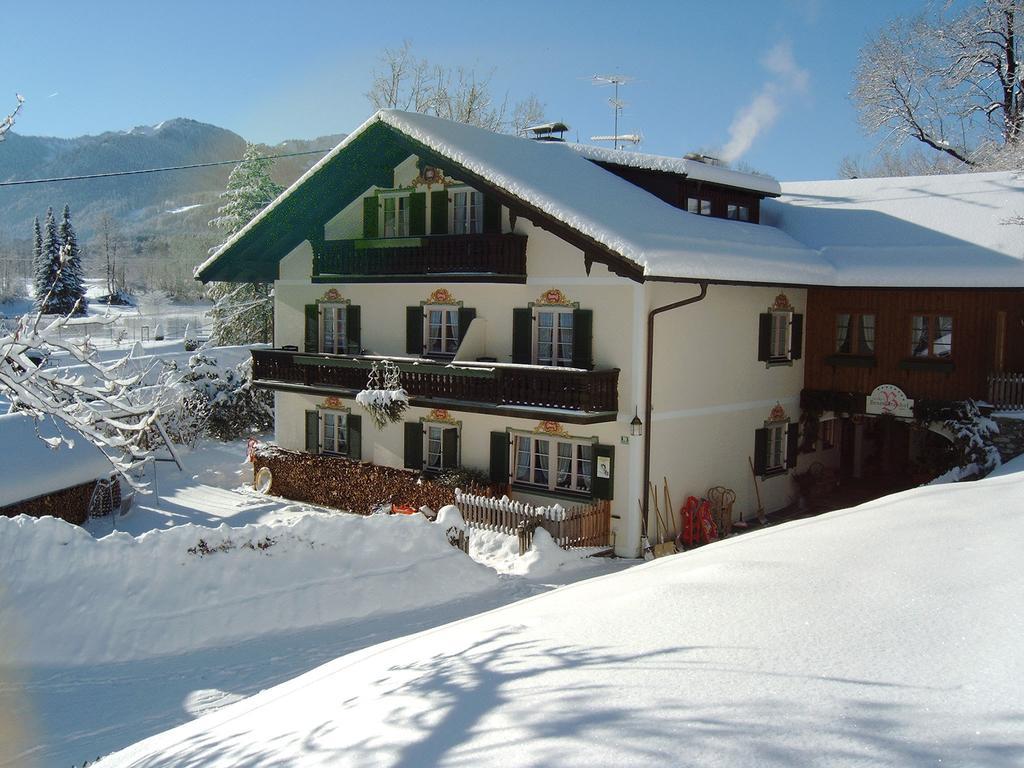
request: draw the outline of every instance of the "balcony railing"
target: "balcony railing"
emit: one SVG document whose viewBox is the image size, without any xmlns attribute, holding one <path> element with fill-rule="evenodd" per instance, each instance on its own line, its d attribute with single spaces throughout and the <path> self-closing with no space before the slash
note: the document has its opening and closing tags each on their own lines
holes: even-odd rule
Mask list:
<svg viewBox="0 0 1024 768">
<path fill-rule="evenodd" d="M 987 401 L 998 410 L 1024 410 L 1024 373 L 1014 372 L 991 373 L 988 378 L 988 386 Z"/>
<path fill-rule="evenodd" d="M 588 371 L 553 367 L 461 362 L 448 364 L 411 358 L 389 358 L 397 363 L 401 372 L 401 385 L 412 398 L 445 400 L 490 406 L 515 406 L 563 409 L 581 412 L 618 412 L 617 383 L 619 368 Z M 365 388 L 372 363 L 383 358 L 320 354 L 316 355 L 282 350 L 253 350 L 253 378 L 258 383 L 272 383 L 357 392 Z"/>
<path fill-rule="evenodd" d="M 318 276 L 377 276 L 443 274 L 471 274 L 525 277 L 527 236 L 509 233 L 431 236 L 410 238 L 367 240 L 330 240 L 314 246 Z"/>
</svg>

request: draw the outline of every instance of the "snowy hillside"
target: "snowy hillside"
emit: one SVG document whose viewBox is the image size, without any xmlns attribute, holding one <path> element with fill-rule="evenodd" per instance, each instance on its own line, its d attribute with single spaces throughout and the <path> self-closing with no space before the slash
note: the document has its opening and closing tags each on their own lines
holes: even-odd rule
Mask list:
<svg viewBox="0 0 1024 768">
<path fill-rule="evenodd" d="M 1019 472 L 971 484 L 921 488 L 852 509 L 778 526 L 569 587 L 453 624 L 344 656 L 312 672 L 108 757 L 101 766 L 351 766 L 696 765 L 718 766 L 923 765 L 1019 766 L 1024 750 L 1024 648 L 1024 576 L 1019 549 L 1024 536 L 1024 478 Z"/>
</svg>

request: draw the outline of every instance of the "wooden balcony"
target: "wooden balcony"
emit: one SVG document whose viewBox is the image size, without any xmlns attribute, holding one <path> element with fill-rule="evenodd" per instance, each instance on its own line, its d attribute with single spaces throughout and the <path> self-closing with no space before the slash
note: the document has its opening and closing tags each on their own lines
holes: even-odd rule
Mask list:
<svg viewBox="0 0 1024 768">
<path fill-rule="evenodd" d="M 391 357 L 401 371 L 400 384 L 408 392 L 412 405 L 563 421 L 574 423 L 593 423 L 613 421 L 618 413 L 617 392 L 618 368 L 588 371 L 544 366 L 507 365 L 479 362 L 446 363 L 422 359 Z M 307 391 L 351 396 L 365 388 L 372 362 L 385 358 L 346 355 L 310 354 L 281 350 L 253 350 L 253 378 L 259 386 L 288 391 Z"/>
<path fill-rule="evenodd" d="M 314 245 L 314 278 L 322 282 L 339 278 L 351 283 L 354 278 L 365 281 L 381 277 L 424 278 L 434 279 L 437 275 L 454 276 L 464 281 L 476 280 L 485 281 L 525 282 L 527 236 L 509 233 L 504 234 L 443 235 L 407 238 L 350 240 L 330 240 Z"/>
</svg>

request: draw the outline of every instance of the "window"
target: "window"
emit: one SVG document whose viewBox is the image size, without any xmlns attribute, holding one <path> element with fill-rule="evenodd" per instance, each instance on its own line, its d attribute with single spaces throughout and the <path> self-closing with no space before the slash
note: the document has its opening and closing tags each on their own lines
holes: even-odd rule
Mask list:
<svg viewBox="0 0 1024 768">
<path fill-rule="evenodd" d="M 518 484 L 534 486 L 553 491 L 564 491 L 582 493 L 590 493 L 592 489 L 592 474 L 593 448 L 592 443 L 528 435 L 516 435 L 514 443 L 514 458 L 513 481 Z"/>
<path fill-rule="evenodd" d="M 405 237 L 410 235 L 409 222 L 410 199 L 408 195 L 392 195 L 383 197 L 383 234 L 384 238 Z"/>
<path fill-rule="evenodd" d="M 786 435 L 787 423 L 767 424 L 768 436 L 768 450 L 766 458 L 765 471 L 770 472 L 781 470 L 785 468 L 786 450 Z"/>
<path fill-rule="evenodd" d="M 321 440 L 320 444 L 322 453 L 345 455 L 348 454 L 347 427 L 347 414 L 343 412 L 324 409 L 321 413 Z"/>
<path fill-rule="evenodd" d="M 770 359 L 774 361 L 781 360 L 787 360 L 789 356 L 790 324 L 792 313 L 784 311 L 771 312 L 771 336 Z"/>
<path fill-rule="evenodd" d="M 471 190 L 453 192 L 453 217 L 451 233 L 456 234 L 478 234 L 483 232 L 483 193 Z"/>
<path fill-rule="evenodd" d="M 459 466 L 458 447 L 458 429 L 454 427 L 428 423 L 424 431 L 425 447 L 425 470 L 436 472 L 447 469 Z"/>
<path fill-rule="evenodd" d="M 832 418 L 821 421 L 820 426 L 820 433 L 821 447 L 823 450 L 833 448 L 836 444 L 836 427 L 837 419 Z"/>
<path fill-rule="evenodd" d="M 343 304 L 320 304 L 320 351 L 325 353 L 342 354 L 346 352 L 347 348 L 346 320 L 347 318 L 348 306 Z"/>
<path fill-rule="evenodd" d="M 773 308 L 759 316 L 758 359 L 765 362 L 768 367 L 779 365 L 788 365 L 793 361 L 800 359 L 802 355 L 803 316 L 795 312 L 787 305 L 785 309 Z"/>
<path fill-rule="evenodd" d="M 458 308 L 451 306 L 428 306 L 426 310 L 426 351 L 429 356 L 453 356 L 457 351 L 459 344 L 459 319 Z"/>
<path fill-rule="evenodd" d="M 727 206 L 727 218 L 742 221 L 750 221 L 750 210 L 749 206 L 730 203 Z"/>
<path fill-rule="evenodd" d="M 570 308 L 563 310 L 537 310 L 536 315 L 537 320 L 536 333 L 536 364 L 554 366 L 571 366 L 573 361 L 573 312 Z"/>
<path fill-rule="evenodd" d="M 875 315 L 863 313 L 841 313 L 836 315 L 835 338 L 835 352 L 839 354 L 870 356 L 875 354 Z"/>
<path fill-rule="evenodd" d="M 947 358 L 951 357 L 953 331 L 953 317 L 946 315 L 913 315 L 911 322 L 911 356 L 918 358 Z"/>
<path fill-rule="evenodd" d="M 687 211 L 696 214 L 710 216 L 712 212 L 711 203 L 710 199 L 687 197 Z"/>
</svg>

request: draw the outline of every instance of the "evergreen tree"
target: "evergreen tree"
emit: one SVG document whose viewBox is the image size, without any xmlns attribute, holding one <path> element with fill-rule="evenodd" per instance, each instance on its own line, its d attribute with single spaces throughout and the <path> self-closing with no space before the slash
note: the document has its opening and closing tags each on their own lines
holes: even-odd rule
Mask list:
<svg viewBox="0 0 1024 768">
<path fill-rule="evenodd" d="M 217 345 L 265 342 L 270 340 L 273 323 L 273 302 L 268 283 L 212 283 L 208 294 L 216 303 L 211 312 L 213 323 L 212 342 Z M 270 175 L 272 160 L 261 155 L 254 145 L 249 144 L 241 161 L 230 174 L 226 190 L 221 196 L 225 202 L 218 210 L 218 216 L 209 222 L 211 226 L 225 231 L 229 237 L 240 230 L 282 192 L 282 188 L 273 181 Z"/>
<path fill-rule="evenodd" d="M 59 237 L 64 256 L 64 260 L 59 279 L 60 295 L 58 300 L 61 314 L 85 314 L 87 306 L 86 291 L 80 251 L 77 242 L 77 236 L 71 222 L 69 206 L 65 205 L 59 232 Z"/>
<path fill-rule="evenodd" d="M 35 216 L 33 226 L 34 233 L 33 244 L 33 270 L 34 274 L 33 297 L 36 308 L 39 308 L 53 282 L 53 277 L 50 273 L 50 263 L 48 259 L 44 259 L 42 232 L 38 218 Z"/>
<path fill-rule="evenodd" d="M 52 208 L 48 208 L 41 238 L 38 242 L 38 255 L 35 265 L 35 285 L 36 291 L 35 300 L 36 308 L 45 314 L 60 314 L 58 298 L 60 287 L 56 285 L 60 266 L 60 241 Z"/>
</svg>

